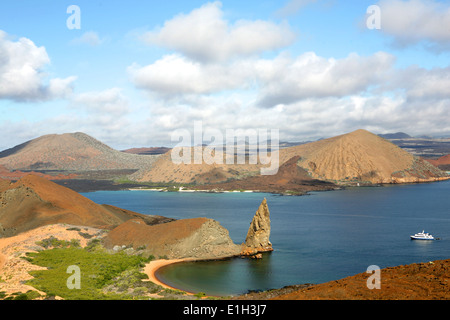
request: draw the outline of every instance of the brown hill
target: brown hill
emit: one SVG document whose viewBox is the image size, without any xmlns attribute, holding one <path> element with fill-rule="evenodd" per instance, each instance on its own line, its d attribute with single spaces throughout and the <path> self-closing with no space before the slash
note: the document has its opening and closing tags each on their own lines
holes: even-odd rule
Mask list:
<svg viewBox="0 0 450 320">
<path fill-rule="evenodd" d="M 229 191 L 234 190 L 251 190 L 263 192 L 292 193 L 299 194 L 310 191 L 332 190 L 338 187 L 334 184 L 329 182 L 314 179 L 308 174 L 306 170 L 297 165 L 301 157 L 299 156 L 295 156 L 280 166 L 280 167 L 276 175 L 257 175 L 239 180 L 239 179 L 226 182 L 200 186 L 192 188 L 202 190 L 208 189 L 221 190 L 225 190 Z"/>
<path fill-rule="evenodd" d="M 100 228 L 112 228 L 129 219 L 138 217 L 151 224 L 156 223 L 163 222 L 172 220 L 163 217 L 155 216 L 148 216 L 111 206 L 97 204 L 74 191 L 35 175 L 28 175 L 18 181 L 7 186 L 3 182 L 0 191 L 0 236 L 11 236 L 40 226 L 58 223 L 66 223 L 76 225 Z"/>
<path fill-rule="evenodd" d="M 223 164 L 208 164 L 204 163 L 198 164 L 194 164 L 194 151 L 190 152 L 192 160 L 190 164 L 177 164 L 172 161 L 172 150 L 160 156 L 149 170 L 142 170 L 131 176 L 138 181 L 166 182 L 189 183 L 199 184 L 223 182 L 229 179 L 235 179 L 254 175 L 259 173 L 260 165 L 246 164 L 237 164 L 237 161 L 232 161 L 233 164 L 227 164 L 227 156 L 224 151 L 224 157 Z M 174 148 L 173 152 L 177 152 L 178 148 Z"/>
<path fill-rule="evenodd" d="M 147 156 L 124 153 L 113 149 L 97 140 L 83 133 L 78 133 L 54 134 L 42 136 L 1 152 L 0 153 L 0 164 L 10 170 L 70 170 L 74 171 L 93 170 L 130 169 L 137 169 L 148 167 L 154 161 L 156 156 Z"/>
<path fill-rule="evenodd" d="M 229 236 L 228 231 L 224 228 L 215 220 L 203 218 L 195 218 L 191 219 L 183 219 L 161 224 L 149 226 L 140 219 L 133 219 L 123 223 L 109 232 L 104 239 L 104 245 L 108 248 L 112 248 L 117 245 L 120 246 L 131 246 L 136 248 L 145 246 L 145 251 L 156 256 L 166 256 L 169 258 L 184 258 L 207 259 L 235 256 L 239 255 L 241 247 L 233 243 Z"/>
<path fill-rule="evenodd" d="M 403 183 L 429 181 L 434 181 L 448 178 L 447 174 L 427 162 L 410 154 L 387 140 L 365 130 L 357 130 L 350 133 L 306 144 L 280 149 L 279 154 L 279 163 L 281 172 L 271 176 L 260 176 L 261 164 L 235 164 L 224 164 L 193 164 L 176 164 L 172 161 L 171 152 L 162 155 L 149 171 L 142 170 L 134 177 L 140 181 L 194 183 L 201 185 L 208 185 L 207 188 L 244 189 L 281 191 L 292 190 L 314 190 L 314 185 L 323 188 L 322 180 L 339 184 L 355 184 Z"/>
<path fill-rule="evenodd" d="M 450 292 L 448 289 L 448 280 L 450 277 L 450 260 L 439 260 L 431 262 L 410 264 L 394 267 L 390 267 L 380 270 L 381 289 L 368 289 L 367 282 L 374 283 L 369 278 L 374 274 L 368 273 L 362 273 L 342 279 L 312 286 L 279 296 L 274 299 L 279 300 L 377 300 L 446 300 L 450 299 Z"/>
<path fill-rule="evenodd" d="M 338 183 L 354 182 L 371 183 L 401 183 L 439 180 L 447 176 L 445 172 L 412 155 L 386 140 L 365 130 L 357 130 L 350 133 L 295 147 L 282 150 L 282 158 L 286 158 L 291 154 L 301 155 L 300 165 L 314 178 L 322 180 L 334 181 Z"/>
</svg>

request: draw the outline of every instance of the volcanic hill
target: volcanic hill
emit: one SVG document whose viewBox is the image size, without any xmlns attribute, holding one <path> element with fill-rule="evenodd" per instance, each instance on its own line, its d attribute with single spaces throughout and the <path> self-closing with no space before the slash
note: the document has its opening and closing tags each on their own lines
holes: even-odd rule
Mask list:
<svg viewBox="0 0 450 320">
<path fill-rule="evenodd" d="M 112 248 L 115 246 L 124 246 L 136 248 L 144 247 L 146 253 L 158 256 L 165 256 L 178 259 L 183 258 L 206 259 L 211 259 L 235 256 L 240 254 L 241 246 L 234 244 L 229 236 L 229 232 L 215 220 L 199 217 L 201 218 L 183 219 L 155 225 L 149 225 L 140 219 L 131 219 L 121 224 L 109 232 L 104 239 L 103 244 L 108 248 Z"/>
<path fill-rule="evenodd" d="M 353 132 L 291 148 L 283 150 L 281 162 L 293 155 L 302 156 L 298 164 L 308 172 L 315 179 L 331 181 L 338 183 L 347 183 L 351 182 L 375 184 L 392 183 L 404 183 L 442 180 L 449 177 L 446 173 L 431 165 L 427 162 L 410 154 L 387 140 L 365 130 L 360 129 Z"/>
<path fill-rule="evenodd" d="M 5 179 L 0 181 L 0 237 L 10 236 L 45 225 L 60 223 L 66 223 L 76 225 L 110 229 L 132 218 L 139 218 L 149 224 L 173 221 L 165 217 L 145 215 L 107 205 L 99 205 L 76 192 L 48 180 L 35 175 L 28 175 L 14 183 L 7 183 Z"/>
<path fill-rule="evenodd" d="M 277 192 L 291 190 L 303 191 L 332 188 L 332 184 L 369 184 L 402 183 L 434 181 L 448 178 L 447 174 L 424 160 L 414 156 L 387 140 L 365 130 L 356 131 L 330 138 L 295 146 L 279 149 L 279 170 L 277 174 L 264 176 L 260 175 L 261 164 L 226 164 L 205 164 L 177 164 L 172 161 L 170 152 L 163 155 L 156 161 L 150 170 L 142 170 L 136 173 L 135 178 L 140 181 L 168 181 L 201 185 L 203 189 L 247 189 Z M 324 182 L 332 183 L 325 186 Z"/>
<path fill-rule="evenodd" d="M 106 170 L 121 169 L 139 169 L 148 167 L 153 163 L 157 156 L 147 155 L 138 155 L 121 152 L 110 147 L 88 135 L 83 133 L 78 132 L 76 133 L 54 134 L 42 136 L 11 148 L 0 152 L 0 164 L 9 170 L 49 170 L 72 171 Z"/>
<path fill-rule="evenodd" d="M 241 190 L 251 190 L 261 192 L 273 192 L 278 193 L 303 194 L 310 191 L 317 191 L 332 190 L 339 187 L 330 182 L 320 180 L 312 178 L 305 169 L 301 168 L 298 163 L 300 156 L 295 156 L 290 159 L 281 165 L 278 171 L 275 175 L 259 175 L 259 174 L 242 179 L 233 179 L 229 181 L 207 185 L 195 186 L 191 188 L 200 190 L 205 189 L 213 189 L 226 191 Z"/>
<path fill-rule="evenodd" d="M 159 182 L 169 182 L 203 184 L 223 182 L 229 179 L 238 179 L 255 175 L 259 172 L 260 164 L 249 164 L 248 161 L 244 164 L 240 164 L 234 159 L 235 155 L 227 155 L 224 151 L 222 163 L 217 163 L 207 164 L 202 160 L 199 164 L 195 163 L 195 148 L 191 146 L 191 163 L 187 164 L 183 163 L 179 164 L 172 161 L 172 152 L 182 154 L 181 148 L 175 148 L 168 152 L 160 156 L 149 170 L 144 169 L 137 172 L 130 177 L 142 182 L 146 181 Z M 231 161 L 226 161 L 230 157 L 234 157 Z M 232 164 L 227 164 L 229 162 Z"/>
</svg>

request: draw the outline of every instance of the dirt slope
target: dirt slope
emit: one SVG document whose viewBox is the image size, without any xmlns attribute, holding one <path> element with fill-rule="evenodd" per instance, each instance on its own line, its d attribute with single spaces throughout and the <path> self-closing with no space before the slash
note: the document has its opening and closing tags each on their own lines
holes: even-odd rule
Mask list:
<svg viewBox="0 0 450 320">
<path fill-rule="evenodd" d="M 2 192 L 8 188 L 11 183 L 11 181 L 4 179 L 0 178 L 0 192 Z"/>
<path fill-rule="evenodd" d="M 115 150 L 88 135 L 79 133 L 54 134 L 42 136 L 19 145 L 7 150 L 0 152 L 0 164 L 10 170 L 89 170 L 126 169 L 137 169 L 147 167 L 154 161 L 156 156 L 149 156 L 129 154 Z"/>
<path fill-rule="evenodd" d="M 144 246 L 147 252 L 156 256 L 166 256 L 169 258 L 188 258 L 205 259 L 226 257 L 240 254 L 241 247 L 233 243 L 229 236 L 228 231 L 220 225 L 217 221 L 204 218 L 194 218 L 192 219 L 183 219 L 161 224 L 149 226 L 140 219 L 133 219 L 123 223 L 108 233 L 104 240 L 105 246 L 111 248 L 115 246 L 132 246 L 136 248 Z"/>
<path fill-rule="evenodd" d="M 380 289 L 368 289 L 367 284 L 367 280 L 373 285 L 373 281 L 369 278 L 373 273 L 361 273 L 353 276 L 338 280 L 316 285 L 277 297 L 276 300 L 316 300 L 320 299 L 333 300 L 348 300 L 352 299 L 365 300 L 446 300 L 450 299 L 449 281 L 450 281 L 450 260 L 438 260 L 432 262 L 412 264 L 386 268 L 380 270 Z"/>
<path fill-rule="evenodd" d="M 28 175 L 16 182 L 2 188 L 3 190 L 0 194 L 0 236 L 11 236 L 21 232 L 45 225 L 60 223 L 64 223 L 101 228 L 111 228 L 129 219 L 137 217 L 144 219 L 148 223 L 154 223 L 159 220 L 164 221 L 166 218 L 154 216 L 147 216 L 111 206 L 103 206 L 95 203 L 76 192 L 45 179 L 34 175 Z"/>
</svg>

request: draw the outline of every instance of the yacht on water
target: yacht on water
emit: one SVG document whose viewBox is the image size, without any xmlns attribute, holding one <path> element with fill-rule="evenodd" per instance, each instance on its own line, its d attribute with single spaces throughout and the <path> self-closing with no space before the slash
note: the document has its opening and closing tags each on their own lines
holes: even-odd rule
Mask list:
<svg viewBox="0 0 450 320">
<path fill-rule="evenodd" d="M 422 232 L 420 232 L 410 236 L 412 240 L 435 240 L 435 238 L 431 235 L 429 233 L 425 233 L 423 230 Z"/>
</svg>

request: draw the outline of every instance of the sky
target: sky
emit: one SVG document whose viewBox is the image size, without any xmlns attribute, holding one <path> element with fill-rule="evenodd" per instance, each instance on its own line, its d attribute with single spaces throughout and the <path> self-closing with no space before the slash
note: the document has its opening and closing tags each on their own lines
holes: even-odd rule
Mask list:
<svg viewBox="0 0 450 320">
<path fill-rule="evenodd" d="M 5 0 L 0 2 L 0 151 L 42 135 L 83 132 L 119 150 L 133 147 L 174 146 L 172 135 L 178 129 L 193 131 L 195 121 L 225 133 L 225 129 L 278 129 L 281 141 L 306 141 L 347 133 L 361 128 L 376 133 L 405 132 L 411 135 L 449 136 L 450 130 L 450 1 L 426 0 L 344 0 L 148 1 Z"/>
</svg>

